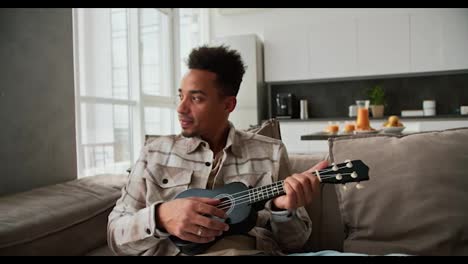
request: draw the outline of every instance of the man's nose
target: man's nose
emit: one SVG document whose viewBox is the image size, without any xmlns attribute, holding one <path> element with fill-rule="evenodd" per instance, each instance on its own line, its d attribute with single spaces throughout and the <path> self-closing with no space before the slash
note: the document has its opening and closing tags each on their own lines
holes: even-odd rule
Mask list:
<svg viewBox="0 0 468 264">
<path fill-rule="evenodd" d="M 184 114 L 188 113 L 189 109 L 187 106 L 186 100 L 185 98 L 180 100 L 179 100 L 177 108 L 177 112 L 181 114 Z"/>
</svg>

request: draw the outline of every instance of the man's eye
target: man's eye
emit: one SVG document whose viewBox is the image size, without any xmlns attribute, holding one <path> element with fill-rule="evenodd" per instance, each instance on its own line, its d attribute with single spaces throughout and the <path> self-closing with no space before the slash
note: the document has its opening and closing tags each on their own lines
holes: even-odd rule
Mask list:
<svg viewBox="0 0 468 264">
<path fill-rule="evenodd" d="M 192 100 L 196 102 L 200 102 L 201 100 L 201 98 L 197 97 L 192 97 Z"/>
</svg>

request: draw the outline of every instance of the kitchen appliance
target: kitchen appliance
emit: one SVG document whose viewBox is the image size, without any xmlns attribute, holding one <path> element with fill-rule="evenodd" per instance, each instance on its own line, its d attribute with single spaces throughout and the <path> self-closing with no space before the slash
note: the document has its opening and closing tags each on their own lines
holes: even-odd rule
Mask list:
<svg viewBox="0 0 468 264">
<path fill-rule="evenodd" d="M 436 101 L 432 100 L 424 100 L 423 103 L 423 112 L 424 116 L 435 116 L 436 114 Z"/>
<path fill-rule="evenodd" d="M 468 115 L 468 106 L 461 106 L 460 109 L 460 114 L 463 115 Z"/>
<path fill-rule="evenodd" d="M 402 110 L 401 112 L 401 116 L 404 117 L 417 117 L 424 116 L 424 112 L 425 111 L 417 109 L 419 110 Z"/>
<path fill-rule="evenodd" d="M 357 105 L 350 105 L 349 108 L 348 116 L 351 117 L 356 117 L 357 115 Z"/>
<path fill-rule="evenodd" d="M 304 100 L 300 100 L 300 118 L 304 120 L 307 119 L 308 119 L 308 104 L 307 100 L 303 99 Z"/>
<path fill-rule="evenodd" d="M 295 107 L 296 101 L 295 96 L 291 93 L 278 93 L 276 96 L 276 113 L 275 113 L 277 118 L 291 118 L 295 117 Z"/>
</svg>

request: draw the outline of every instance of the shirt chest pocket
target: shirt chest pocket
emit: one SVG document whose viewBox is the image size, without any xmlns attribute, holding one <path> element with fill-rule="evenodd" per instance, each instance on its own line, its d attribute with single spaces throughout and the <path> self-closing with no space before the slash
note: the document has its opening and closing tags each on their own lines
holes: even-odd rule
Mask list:
<svg viewBox="0 0 468 264">
<path fill-rule="evenodd" d="M 156 165 L 147 167 L 147 176 L 149 183 L 150 181 L 151 186 L 148 186 L 148 192 L 154 198 L 151 200 L 160 200 L 158 199 L 168 200 L 172 199 L 178 194 L 183 191 L 187 190 L 192 180 L 193 170 L 188 169 L 184 168 L 163 166 L 163 165 L 156 164 Z"/>
</svg>

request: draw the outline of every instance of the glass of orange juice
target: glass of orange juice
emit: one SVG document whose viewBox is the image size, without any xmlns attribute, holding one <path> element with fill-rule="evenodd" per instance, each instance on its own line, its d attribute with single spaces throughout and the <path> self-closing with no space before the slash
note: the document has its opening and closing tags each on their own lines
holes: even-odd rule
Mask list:
<svg viewBox="0 0 468 264">
<path fill-rule="evenodd" d="M 346 133 L 350 133 L 354 132 L 355 128 L 355 126 L 354 122 L 352 122 L 346 121 L 344 125 L 343 132 Z"/>
<path fill-rule="evenodd" d="M 335 134 L 339 132 L 339 124 L 338 122 L 334 122 L 330 121 L 329 120 L 328 125 L 326 129 L 326 132 L 333 134 Z"/>
<path fill-rule="evenodd" d="M 356 131 L 357 130 L 371 130 L 370 126 L 369 115 L 369 107 L 370 101 L 368 100 L 356 100 L 357 108 Z"/>
</svg>

